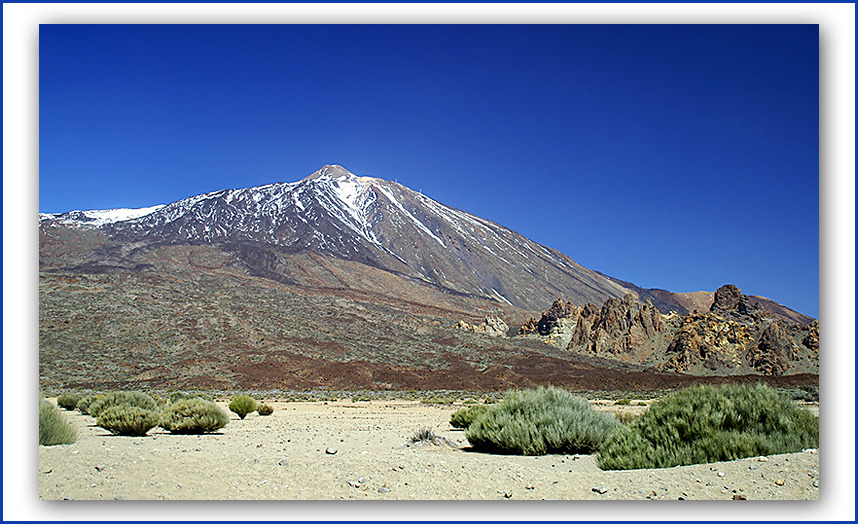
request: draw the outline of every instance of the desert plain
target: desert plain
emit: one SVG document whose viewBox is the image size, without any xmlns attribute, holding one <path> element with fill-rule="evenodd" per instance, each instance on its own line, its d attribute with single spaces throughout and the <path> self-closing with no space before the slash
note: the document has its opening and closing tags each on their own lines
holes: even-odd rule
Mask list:
<svg viewBox="0 0 858 524">
<path fill-rule="evenodd" d="M 820 496 L 818 449 L 809 449 L 802 452 L 662 469 L 603 471 L 596 466 L 596 455 L 513 456 L 470 451 L 463 431 L 450 426 L 450 415 L 463 406 L 425 404 L 412 400 L 297 402 L 265 401 L 275 408 L 269 417 L 252 413 L 242 420 L 228 410 L 223 398 L 216 403 L 231 415 L 229 424 L 214 434 L 174 435 L 156 427 L 143 437 L 116 436 L 95 425 L 94 419 L 73 410 L 62 413 L 79 430 L 75 444 L 38 447 L 38 493 L 41 500 L 423 500 L 513 500 L 719 500 L 737 504 L 744 500 L 817 500 Z M 411 435 L 425 427 L 456 445 L 408 445 Z M 590 401 L 599 410 L 642 412 L 646 405 L 617 406 L 611 401 Z M 818 403 L 804 405 L 818 415 Z"/>
</svg>

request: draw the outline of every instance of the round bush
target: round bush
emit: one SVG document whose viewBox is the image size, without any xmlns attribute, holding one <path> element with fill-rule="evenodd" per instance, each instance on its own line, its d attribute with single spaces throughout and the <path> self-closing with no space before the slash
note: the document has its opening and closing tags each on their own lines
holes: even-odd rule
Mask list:
<svg viewBox="0 0 858 524">
<path fill-rule="evenodd" d="M 76 407 L 78 402 L 83 396 L 79 394 L 65 394 L 57 397 L 57 405 L 62 408 L 68 410 L 74 410 Z"/>
<path fill-rule="evenodd" d="M 138 407 L 157 412 L 160 408 L 153 398 L 144 393 L 136 391 L 118 391 L 108 393 L 101 396 L 88 405 L 88 414 L 96 418 L 107 408 L 124 404 Z"/>
<path fill-rule="evenodd" d="M 451 415 L 450 423 L 453 427 L 458 428 L 467 429 L 477 418 L 488 410 L 488 406 L 482 405 L 474 405 L 470 407 L 458 410 Z"/>
<path fill-rule="evenodd" d="M 241 419 L 245 418 L 247 414 L 256 411 L 258 406 L 256 401 L 252 397 L 243 394 L 239 394 L 232 399 L 228 406 L 231 411 L 236 413 Z"/>
<path fill-rule="evenodd" d="M 206 393 L 196 392 L 191 393 L 179 392 L 173 392 L 169 397 L 169 403 L 174 403 L 180 400 L 190 398 L 201 398 L 201 399 L 213 402 L 214 398 L 210 395 Z"/>
<path fill-rule="evenodd" d="M 49 446 L 63 444 L 71 444 L 76 441 L 77 433 L 75 429 L 64 417 L 56 406 L 40 398 L 39 405 L 39 445 Z"/>
<path fill-rule="evenodd" d="M 97 419 L 97 425 L 117 435 L 132 436 L 143 436 L 152 428 L 158 425 L 159 421 L 159 413 L 154 411 L 127 404 L 122 404 L 109 407 L 103 410 Z"/>
<path fill-rule="evenodd" d="M 102 394 L 97 394 L 84 397 L 77 402 L 76 406 L 77 410 L 86 415 L 90 415 L 89 407 L 98 399 L 104 395 Z"/>
<path fill-rule="evenodd" d="M 615 432 L 603 443 L 598 461 L 601 469 L 626 469 L 659 468 L 732 460 L 763 455 L 796 452 L 808 448 L 817 448 L 819 444 L 819 423 L 817 417 L 796 405 L 786 396 L 767 386 L 694 386 L 679 391 L 654 404 L 643 414 L 634 421 Z"/>
<path fill-rule="evenodd" d="M 215 431 L 227 425 L 230 417 L 214 403 L 198 398 L 190 398 L 177 401 L 162 412 L 160 423 L 161 427 L 172 433 L 189 434 L 199 434 Z"/>
<path fill-rule="evenodd" d="M 539 455 L 550 453 L 587 453 L 597 450 L 604 439 L 620 423 L 612 416 L 594 410 L 585 400 L 575 397 L 568 391 L 553 387 L 511 392 L 498 404 L 487 410 L 466 429 L 466 437 L 473 447 L 478 450 L 508 454 Z"/>
<path fill-rule="evenodd" d="M 272 414 L 274 410 L 270 405 L 266 404 L 261 404 L 257 409 L 257 413 L 261 416 L 267 416 Z"/>
</svg>

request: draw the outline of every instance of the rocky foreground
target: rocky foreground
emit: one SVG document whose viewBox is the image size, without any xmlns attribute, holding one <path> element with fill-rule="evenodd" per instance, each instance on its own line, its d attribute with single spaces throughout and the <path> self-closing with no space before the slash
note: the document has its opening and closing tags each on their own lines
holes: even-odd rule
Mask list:
<svg viewBox="0 0 858 524">
<path fill-rule="evenodd" d="M 76 444 L 39 448 L 39 498 L 45 500 L 418 500 L 720 500 L 742 505 L 744 500 L 819 500 L 819 456 L 817 450 L 717 463 L 662 469 L 622 471 L 600 471 L 594 455 L 503 456 L 467 451 L 464 433 L 449 426 L 450 415 L 461 406 L 431 406 L 410 401 L 272 403 L 276 411 L 266 418 L 253 413 L 243 420 L 231 413 L 231 422 L 218 433 L 198 436 L 176 436 L 155 428 L 147 437 L 118 437 L 94 425 L 93 419 L 76 412 L 63 412 L 80 431 Z M 424 426 L 461 447 L 406 445 L 411 435 Z M 594 402 L 598 409 L 642 411 L 644 406 L 613 406 L 611 402 Z"/>
</svg>

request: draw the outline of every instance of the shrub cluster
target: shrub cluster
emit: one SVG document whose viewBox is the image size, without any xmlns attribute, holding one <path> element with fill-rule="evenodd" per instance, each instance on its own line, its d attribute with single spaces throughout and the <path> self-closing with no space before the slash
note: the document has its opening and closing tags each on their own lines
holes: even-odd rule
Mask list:
<svg viewBox="0 0 858 524">
<path fill-rule="evenodd" d="M 574 396 L 568 391 L 553 387 L 541 387 L 535 390 L 524 390 L 511 392 L 499 403 L 478 417 L 466 430 L 466 437 L 475 449 L 506 454 L 540 455 L 550 453 L 587 453 L 597 450 L 609 432 L 621 424 L 613 417 L 595 410 L 586 401 Z"/>
<path fill-rule="evenodd" d="M 173 392 L 169 397 L 169 403 L 174 403 L 180 400 L 191 398 L 200 398 L 212 402 L 215 400 L 210 394 L 198 392 L 187 393 L 183 392 Z"/>
<path fill-rule="evenodd" d="M 243 394 L 234 396 L 228 406 L 229 410 L 237 414 L 241 420 L 245 418 L 247 414 L 251 413 L 257 410 L 258 406 L 257 402 L 250 396 Z"/>
<path fill-rule="evenodd" d="M 456 428 L 467 429 L 479 416 L 487 411 L 489 407 L 485 405 L 475 404 L 468 408 L 464 408 L 457 411 L 451 415 L 450 424 Z"/>
<path fill-rule="evenodd" d="M 70 444 L 75 442 L 77 437 L 77 433 L 74 427 L 66 420 L 57 407 L 43 399 L 39 399 L 39 445 L 48 446 L 62 444 Z"/>
<path fill-rule="evenodd" d="M 267 416 L 272 414 L 274 410 L 273 407 L 267 404 L 260 404 L 258 408 L 257 409 L 257 413 L 261 416 Z"/>
<path fill-rule="evenodd" d="M 100 396 L 87 405 L 88 414 L 96 418 L 100 417 L 102 412 L 109 407 L 124 405 L 136 406 L 144 409 L 156 412 L 160 410 L 159 406 L 152 397 L 144 393 L 136 391 L 115 391 Z"/>
<path fill-rule="evenodd" d="M 57 405 L 62 408 L 68 410 L 73 410 L 76 408 L 78 401 L 82 399 L 82 395 L 78 394 L 64 394 L 57 397 Z"/>
<path fill-rule="evenodd" d="M 180 400 L 172 404 L 162 412 L 160 422 L 161 427 L 172 433 L 187 434 L 199 434 L 215 431 L 227 425 L 230 417 L 214 403 L 200 398 L 189 398 Z"/>
<path fill-rule="evenodd" d="M 817 448 L 819 443 L 819 422 L 813 414 L 797 406 L 786 396 L 767 386 L 694 386 L 679 391 L 652 405 L 649 410 L 628 425 L 617 430 L 602 445 L 598 463 L 601 469 L 625 469 L 658 468 L 731 460 L 762 455 L 795 452 L 807 448 Z"/>
<path fill-rule="evenodd" d="M 84 397 L 77 402 L 76 406 L 77 410 L 86 415 L 90 415 L 89 407 L 98 399 L 104 395 L 102 394 L 97 394 Z"/>
<path fill-rule="evenodd" d="M 152 428 L 158 425 L 160 416 L 159 412 L 128 404 L 121 404 L 108 407 L 102 410 L 97 418 L 97 425 L 117 435 L 134 436 L 143 436 Z"/>
</svg>

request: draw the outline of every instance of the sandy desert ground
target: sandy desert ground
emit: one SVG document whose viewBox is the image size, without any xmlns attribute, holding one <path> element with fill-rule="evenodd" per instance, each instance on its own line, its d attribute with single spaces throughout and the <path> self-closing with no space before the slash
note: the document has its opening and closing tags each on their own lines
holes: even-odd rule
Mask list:
<svg viewBox="0 0 858 524">
<path fill-rule="evenodd" d="M 172 435 L 156 427 L 145 437 L 117 437 L 94 425 L 94 420 L 77 412 L 62 411 L 80 432 L 76 444 L 38 448 L 38 492 L 41 500 L 321 500 L 352 499 L 375 500 L 736 500 L 815 500 L 819 498 L 819 456 L 817 450 L 702 465 L 635 471 L 601 471 L 593 455 L 501 456 L 445 447 L 404 445 L 419 428 L 426 427 L 466 448 L 464 433 L 449 426 L 450 415 L 461 406 L 439 406 L 410 401 L 345 402 L 270 402 L 276 411 L 267 418 L 254 413 L 242 421 L 232 412 L 230 423 L 218 433 L 195 436 Z M 641 406 L 612 406 L 610 401 L 593 403 L 600 409 L 644 410 Z M 218 402 L 226 412 L 226 402 Z"/>
</svg>

